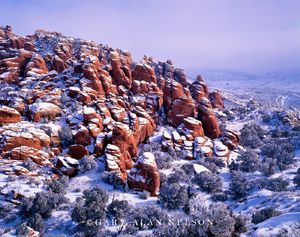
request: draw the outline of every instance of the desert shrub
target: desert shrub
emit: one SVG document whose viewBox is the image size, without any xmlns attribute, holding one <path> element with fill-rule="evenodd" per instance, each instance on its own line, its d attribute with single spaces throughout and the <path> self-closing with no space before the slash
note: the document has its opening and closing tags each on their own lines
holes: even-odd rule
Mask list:
<svg viewBox="0 0 300 237">
<path fill-rule="evenodd" d="M 196 163 L 205 167 L 213 173 L 217 173 L 219 172 L 219 168 L 212 160 L 214 159 L 210 158 L 205 158 L 207 159 L 197 161 Z"/>
<path fill-rule="evenodd" d="M 28 226 L 37 231 L 41 233 L 42 235 L 45 229 L 45 226 L 44 221 L 41 215 L 37 213 L 33 214 L 30 218 L 27 223 Z"/>
<path fill-rule="evenodd" d="M 222 184 L 223 186 L 222 180 L 219 176 L 210 172 L 206 171 L 196 174 L 192 181 L 194 183 L 203 191 L 210 193 L 214 193 L 219 192 L 222 190 Z"/>
<path fill-rule="evenodd" d="M 60 176 L 60 178 L 58 179 L 53 180 L 49 185 L 49 189 L 53 190 L 52 191 L 52 192 L 57 193 L 65 193 L 66 191 L 67 185 L 68 187 L 69 180 L 68 176 Z"/>
<path fill-rule="evenodd" d="M 277 127 L 276 129 L 271 130 L 271 137 L 276 138 L 284 137 L 288 137 L 292 134 L 291 133 L 289 130 L 280 128 L 281 127 Z"/>
<path fill-rule="evenodd" d="M 161 146 L 160 144 L 155 142 L 151 142 L 147 141 L 147 143 L 143 145 L 142 150 L 142 152 L 160 152 L 161 150 Z"/>
<path fill-rule="evenodd" d="M 270 123 L 271 121 L 271 116 L 269 114 L 265 113 L 262 115 L 262 121 L 265 123 Z"/>
<path fill-rule="evenodd" d="M 161 237 L 180 237 L 187 236 L 191 236 L 193 235 L 189 235 L 187 228 L 185 225 L 178 225 L 172 226 L 174 225 L 170 225 L 164 224 L 166 225 L 161 225 L 159 229 L 155 229 L 153 232 L 154 236 Z"/>
<path fill-rule="evenodd" d="M 168 177 L 165 173 L 161 172 L 160 173 L 160 186 L 161 186 L 168 181 Z"/>
<path fill-rule="evenodd" d="M 232 173 L 232 180 L 229 187 L 229 192 L 232 198 L 235 199 L 240 199 L 246 197 L 249 192 L 251 188 L 251 187 L 250 183 L 244 173 L 240 171 L 236 171 Z"/>
<path fill-rule="evenodd" d="M 265 135 L 265 131 L 258 125 L 254 123 L 250 123 L 252 124 L 247 124 L 241 129 L 240 134 L 241 132 L 240 139 L 240 144 L 247 147 L 254 148 L 260 147 L 262 144 L 261 140 L 264 136 Z"/>
<path fill-rule="evenodd" d="M 51 191 L 37 193 L 35 197 L 33 198 L 25 198 L 22 200 L 22 204 L 20 208 L 20 215 L 26 218 L 26 217 L 30 217 L 35 214 L 40 214 L 43 218 L 47 218 L 51 216 L 52 211 L 57 208 L 60 204 L 65 203 L 68 201 L 62 194 L 55 193 L 50 190 Z"/>
<path fill-rule="evenodd" d="M 32 161 L 33 160 L 29 158 L 25 160 L 24 163 L 24 167 L 28 169 L 30 171 L 35 171 L 38 167 L 36 163 Z"/>
<path fill-rule="evenodd" d="M 258 170 L 260 161 L 257 154 L 252 150 L 246 150 L 248 151 L 241 152 L 238 157 L 239 165 L 239 169 L 244 172 L 256 172 L 254 171 Z"/>
<path fill-rule="evenodd" d="M 161 190 L 160 188 L 159 200 L 161 204 L 165 207 L 169 209 L 178 209 L 184 206 L 188 200 L 188 194 L 187 187 L 183 185 L 181 185 L 177 183 L 172 183 L 174 184 L 166 184 L 162 185 Z"/>
<path fill-rule="evenodd" d="M 155 205 L 146 206 L 133 208 L 128 214 L 127 217 L 127 222 L 134 226 L 137 230 L 154 229 L 158 227 L 161 223 L 168 221 L 168 215 L 166 211 L 159 207 Z"/>
<path fill-rule="evenodd" d="M 228 196 L 225 192 L 221 192 L 219 193 L 215 193 L 211 196 L 213 201 L 218 202 L 225 202 L 227 200 Z"/>
<path fill-rule="evenodd" d="M 268 179 L 265 177 L 261 177 L 263 178 L 257 178 L 250 181 L 251 184 L 250 184 L 252 188 L 257 189 L 257 190 L 265 188 L 268 182 Z"/>
<path fill-rule="evenodd" d="M 205 160 L 208 160 L 212 162 L 219 168 L 224 168 L 226 165 L 223 158 L 215 157 L 212 158 L 214 159 L 209 158 L 205 158 Z"/>
<path fill-rule="evenodd" d="M 300 169 L 299 167 L 295 176 L 294 177 L 293 182 L 298 188 L 300 185 Z"/>
<path fill-rule="evenodd" d="M 144 191 L 139 193 L 139 196 L 140 198 L 145 200 L 149 198 L 150 197 L 150 193 L 149 192 L 144 190 Z"/>
<path fill-rule="evenodd" d="M 209 205 L 204 201 L 195 196 L 194 198 L 190 199 L 188 204 L 189 206 L 189 218 L 194 221 L 197 220 L 201 220 L 201 224 L 187 225 L 183 236 L 213 236 L 217 237 L 228 236 L 240 236 L 238 234 L 246 231 L 244 218 L 239 216 L 235 217 L 232 212 L 226 204 L 220 203 L 214 203 Z M 160 236 L 165 236 L 161 234 Z"/>
<path fill-rule="evenodd" d="M 194 174 L 195 173 L 193 164 L 189 163 L 187 163 L 183 165 L 179 168 L 184 171 L 187 176 L 192 177 Z"/>
<path fill-rule="evenodd" d="M 245 216 L 241 215 L 234 216 L 235 219 L 234 232 L 232 236 L 234 237 L 238 237 L 243 233 L 247 231 L 246 222 L 247 222 L 247 218 Z"/>
<path fill-rule="evenodd" d="M 3 202 L 1 203 L 0 204 L 0 215 L 2 220 L 3 218 L 3 220 L 7 218 L 11 218 L 9 216 L 11 215 L 11 211 L 13 207 L 11 204 L 7 204 Z"/>
<path fill-rule="evenodd" d="M 295 151 L 295 147 L 286 139 L 269 139 L 264 142 L 264 144 L 261 149 L 261 154 L 268 158 L 272 158 L 272 159 L 276 160 L 276 163 L 280 170 L 284 170 L 285 169 L 294 162 Z"/>
<path fill-rule="evenodd" d="M 94 156 L 88 155 L 90 156 L 86 156 L 81 159 L 79 165 L 79 169 L 82 171 L 87 171 L 97 168 L 97 162 L 95 160 Z"/>
<path fill-rule="evenodd" d="M 278 177 L 278 178 L 269 179 L 266 183 L 265 188 L 272 191 L 278 192 L 283 191 L 287 191 L 287 188 L 289 184 L 289 182 L 288 180 L 284 180 L 282 177 Z"/>
<path fill-rule="evenodd" d="M 240 164 L 235 160 L 231 161 L 231 162 L 228 166 L 228 167 L 230 171 L 231 172 L 238 171 L 240 168 Z"/>
<path fill-rule="evenodd" d="M 25 223 L 21 223 L 23 224 L 18 225 L 16 229 L 16 233 L 17 237 L 26 237 L 28 235 L 29 231 L 29 230 L 26 224 Z"/>
<path fill-rule="evenodd" d="M 168 178 L 167 182 L 170 184 L 174 183 L 187 182 L 189 181 L 190 177 L 186 174 L 184 170 L 180 169 L 175 169 L 174 172 L 169 175 Z"/>
<path fill-rule="evenodd" d="M 106 183 L 112 185 L 113 185 L 113 187 L 117 189 L 121 189 L 124 188 L 124 185 L 122 181 L 118 171 L 104 171 L 102 175 L 102 180 Z"/>
<path fill-rule="evenodd" d="M 131 207 L 128 202 L 127 200 L 113 200 L 107 207 L 107 212 L 108 216 L 109 216 L 116 219 L 118 221 L 119 221 L 125 217 L 128 213 L 130 211 Z"/>
<path fill-rule="evenodd" d="M 105 210 L 108 200 L 109 196 L 107 192 L 103 188 L 97 187 L 90 190 L 85 190 L 83 193 L 83 201 L 77 203 L 76 207 L 72 210 L 71 219 L 77 223 L 77 228 L 78 232 L 84 233 L 84 235 L 88 237 L 91 236 L 99 236 L 103 227 L 105 223 L 106 214 Z"/>
<path fill-rule="evenodd" d="M 275 174 L 277 165 L 276 160 L 271 158 L 266 158 L 262 163 L 261 161 L 259 168 L 262 173 L 266 176 L 270 176 L 274 174 Z"/>
<path fill-rule="evenodd" d="M 262 222 L 272 217 L 277 216 L 281 214 L 281 212 L 277 211 L 272 207 L 268 207 L 256 212 L 252 215 L 252 219 L 251 222 L 255 224 L 261 223 Z"/>
<path fill-rule="evenodd" d="M 159 169 L 167 169 L 171 167 L 172 163 L 172 160 L 175 158 L 171 158 L 173 157 L 167 152 L 157 151 L 158 150 L 154 151 L 153 152 L 155 159 L 157 165 Z"/>
</svg>

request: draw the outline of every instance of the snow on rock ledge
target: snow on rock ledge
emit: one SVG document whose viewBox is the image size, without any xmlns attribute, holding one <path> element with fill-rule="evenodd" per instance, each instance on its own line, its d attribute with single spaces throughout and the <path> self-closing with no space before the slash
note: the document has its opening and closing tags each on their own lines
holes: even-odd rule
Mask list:
<svg viewBox="0 0 300 237">
<path fill-rule="evenodd" d="M 51 103 L 42 102 L 38 102 L 33 104 L 32 104 L 29 109 L 33 120 L 35 122 L 39 122 L 44 118 L 49 120 L 53 120 L 54 118 L 62 113 L 61 109 L 58 106 Z"/>
</svg>

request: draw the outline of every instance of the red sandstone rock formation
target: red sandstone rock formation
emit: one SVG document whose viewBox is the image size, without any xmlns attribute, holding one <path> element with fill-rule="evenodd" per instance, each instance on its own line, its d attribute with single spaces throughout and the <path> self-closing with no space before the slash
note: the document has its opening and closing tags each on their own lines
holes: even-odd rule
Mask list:
<svg viewBox="0 0 300 237">
<path fill-rule="evenodd" d="M 3 106 L 1 107 L 0 108 L 0 123 L 16 123 L 21 121 L 21 117 L 19 112 L 15 109 L 9 107 Z"/>
<path fill-rule="evenodd" d="M 156 77 L 154 71 L 149 65 L 143 64 L 137 64 L 134 69 L 132 73 L 133 80 L 144 81 L 151 83 L 151 82 L 156 83 Z"/>
<path fill-rule="evenodd" d="M 213 108 L 225 109 L 223 108 L 225 108 L 221 95 L 219 91 L 214 91 L 210 93 L 209 94 L 209 99 L 211 102 Z"/>
<path fill-rule="evenodd" d="M 139 191 L 146 191 L 150 192 L 151 196 L 157 196 L 159 193 L 160 181 L 160 177 L 159 172 L 157 166 L 155 162 L 155 158 L 153 154 L 149 152 L 145 152 L 138 160 L 130 171 L 128 175 L 128 186 L 133 189 Z"/>
<path fill-rule="evenodd" d="M 127 178 L 127 174 L 125 158 L 121 151 L 119 147 L 111 144 L 108 144 L 105 150 L 105 160 L 106 166 L 108 171 L 116 171 L 123 183 L 125 183 Z M 129 165 L 132 166 L 132 165 L 133 164 Z"/>
<path fill-rule="evenodd" d="M 204 129 L 205 135 L 211 138 L 212 139 L 217 138 L 219 137 L 221 133 L 219 127 L 217 119 L 214 114 L 210 101 L 205 97 L 203 97 L 198 106 L 198 119 L 203 122 L 202 123 Z"/>
<path fill-rule="evenodd" d="M 36 162 L 42 165 L 50 161 L 43 152 L 49 152 L 50 156 L 56 154 L 56 167 L 65 175 L 76 175 L 78 168 L 78 160 L 88 154 L 99 156 L 105 154 L 108 171 L 118 171 L 123 182 L 127 179 L 126 169 L 132 168 L 140 143 L 144 142 L 154 133 L 158 123 L 162 124 L 166 123 L 178 129 L 164 135 L 164 145 L 183 152 L 186 159 L 195 159 L 195 151 L 209 157 L 213 152 L 222 156 L 225 148 L 220 143 L 217 147 L 207 136 L 213 139 L 220 137 L 220 131 L 212 107 L 223 108 L 221 96 L 216 92 L 209 93 L 208 88 L 202 77 L 198 76 L 194 82 L 190 84 L 184 71 L 175 67 L 170 60 L 156 63 L 151 57 L 145 57 L 141 63 L 134 65 L 129 52 L 115 49 L 92 42 L 66 37 L 59 33 L 40 30 L 31 36 L 21 37 L 14 34 L 10 26 L 0 28 L 0 90 L 1 94 L 0 123 L 18 123 L 17 125 L 9 124 L 0 128 L 0 140 L 1 154 L 22 160 L 31 155 Z M 127 182 L 141 190 L 147 190 L 156 196 L 159 190 L 159 178 L 156 165 L 146 164 L 152 158 L 146 154 L 134 167 L 143 173 L 146 183 L 133 179 Z M 238 137 L 228 132 L 223 134 L 220 140 L 231 150 L 237 147 Z M 29 172 L 19 168 L 19 173 Z M 133 168 L 130 173 L 137 177 Z"/>
</svg>

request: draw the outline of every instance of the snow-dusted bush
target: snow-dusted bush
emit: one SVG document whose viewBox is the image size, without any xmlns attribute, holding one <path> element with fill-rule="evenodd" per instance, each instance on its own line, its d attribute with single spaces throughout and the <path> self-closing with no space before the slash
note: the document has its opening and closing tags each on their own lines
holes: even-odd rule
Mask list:
<svg viewBox="0 0 300 237">
<path fill-rule="evenodd" d="M 85 236 L 99 236 L 103 227 L 105 223 L 106 215 L 105 211 L 109 196 L 107 192 L 103 189 L 99 187 L 96 187 L 90 190 L 85 190 L 83 193 L 83 201 L 77 203 L 77 206 L 73 210 L 71 216 L 72 220 L 77 223 L 77 228 L 78 232 L 84 233 Z"/>
<path fill-rule="evenodd" d="M 204 159 L 207 161 L 209 161 L 213 163 L 219 168 L 224 168 L 226 165 L 223 158 L 215 157 L 211 158 L 213 159 L 207 157 L 207 158 Z"/>
<path fill-rule="evenodd" d="M 263 162 L 260 163 L 260 167 L 259 168 L 262 173 L 267 176 L 271 176 L 271 175 L 275 174 L 276 170 L 277 164 L 276 160 L 271 158 L 265 158 Z"/>
<path fill-rule="evenodd" d="M 179 168 L 180 169 L 175 169 L 174 172 L 169 175 L 168 178 L 167 182 L 170 184 L 174 183 L 187 182 L 191 179 L 190 178 L 185 172 L 185 171 Z"/>
<path fill-rule="evenodd" d="M 157 228 L 160 224 L 168 221 L 168 215 L 166 211 L 159 207 L 155 205 L 147 205 L 149 206 L 136 207 L 134 208 L 128 213 L 127 218 L 127 223 L 131 223 L 129 224 L 132 225 L 138 230 L 153 229 Z"/>
<path fill-rule="evenodd" d="M 28 220 L 27 225 L 33 229 L 41 233 L 42 235 L 45 230 L 45 226 L 44 221 L 41 215 L 37 213 L 36 213 Z"/>
<path fill-rule="evenodd" d="M 187 208 L 186 209 L 189 216 L 185 217 L 183 215 L 182 219 L 188 219 L 187 224 L 181 225 L 169 226 L 171 225 L 163 225 L 158 229 L 154 231 L 155 236 L 197 236 L 211 236 L 216 237 L 239 236 L 239 234 L 246 231 L 244 218 L 238 217 L 233 216 L 233 213 L 229 210 L 228 206 L 222 203 L 215 203 L 210 205 L 204 200 L 198 196 L 191 198 L 187 204 Z"/>
<path fill-rule="evenodd" d="M 278 166 L 280 170 L 284 170 L 285 169 L 294 162 L 295 151 L 295 147 L 286 139 L 270 139 L 264 141 L 264 144 L 261 149 L 261 154 L 266 157 L 269 158 L 275 159 Z"/>
<path fill-rule="evenodd" d="M 259 169 L 259 167 L 260 161 L 258 156 L 254 150 L 246 150 L 248 151 L 241 152 L 238 157 L 239 165 L 239 169 L 244 172 L 254 172 Z"/>
<path fill-rule="evenodd" d="M 122 181 L 120 176 L 119 175 L 118 171 L 104 171 L 102 175 L 102 179 L 104 182 L 114 186 L 114 188 L 118 189 L 119 188 L 123 188 L 124 185 Z"/>
<path fill-rule="evenodd" d="M 160 186 L 161 186 L 168 181 L 168 177 L 165 173 L 161 172 L 160 173 Z"/>
<path fill-rule="evenodd" d="M 218 165 L 217 165 L 213 162 L 213 158 L 205 158 L 204 160 L 200 160 L 196 161 L 196 163 L 205 167 L 213 173 L 217 173 L 219 172 L 219 168 Z"/>
<path fill-rule="evenodd" d="M 86 156 L 84 157 L 80 160 L 79 169 L 82 171 L 87 171 L 91 170 L 95 168 L 97 168 L 97 162 L 95 160 L 94 156 L 88 155 L 90 156 Z"/>
<path fill-rule="evenodd" d="M 225 192 L 219 192 L 221 193 L 216 193 L 212 194 L 212 200 L 216 202 L 225 202 L 227 200 L 228 196 Z"/>
<path fill-rule="evenodd" d="M 249 192 L 251 188 L 251 187 L 250 183 L 244 173 L 240 171 L 236 171 L 232 173 L 232 180 L 229 187 L 229 192 L 232 198 L 234 199 L 238 199 L 246 197 Z"/>
<path fill-rule="evenodd" d="M 22 204 L 20 210 L 20 214 L 24 217 L 30 217 L 37 213 L 38 214 L 40 214 L 43 218 L 47 218 L 51 216 L 52 211 L 60 205 L 60 204 L 65 203 L 68 201 L 64 196 L 65 195 L 61 194 L 55 193 L 50 190 L 51 191 L 37 193 L 35 197 L 33 198 L 25 198 L 22 200 Z"/>
<path fill-rule="evenodd" d="M 168 152 L 157 151 L 153 151 L 153 152 L 155 159 L 157 165 L 159 169 L 167 169 L 171 167 L 173 158 L 172 157 Z"/>
<path fill-rule="evenodd" d="M 252 123 L 244 125 L 240 132 L 241 133 L 240 138 L 240 144 L 247 147 L 254 148 L 260 147 L 262 144 L 261 140 L 264 136 L 265 135 L 265 131 L 258 125 L 254 123 Z"/>
<path fill-rule="evenodd" d="M 184 206 L 188 200 L 188 195 L 187 186 L 178 184 L 179 183 L 175 183 L 171 184 L 166 184 L 162 185 L 161 190 L 160 188 L 159 200 L 161 204 L 165 207 L 169 209 L 178 209 Z"/>
<path fill-rule="evenodd" d="M 298 168 L 296 175 L 295 175 L 293 180 L 294 184 L 298 187 L 300 187 L 300 168 Z"/>
<path fill-rule="evenodd" d="M 192 177 L 194 174 L 195 173 L 193 164 L 189 163 L 187 163 L 183 165 L 179 168 L 184 171 L 186 175 L 189 175 L 187 176 Z"/>
<path fill-rule="evenodd" d="M 119 221 L 125 217 L 127 215 L 131 208 L 131 204 L 130 206 L 127 200 L 113 200 L 107 207 L 107 212 L 108 216 L 109 216 L 116 219 L 118 221 Z"/>
<path fill-rule="evenodd" d="M 257 224 L 262 222 L 272 217 L 277 216 L 281 214 L 282 213 L 276 210 L 272 207 L 267 207 L 269 208 L 265 208 L 256 212 L 252 215 L 252 223 Z"/>
<path fill-rule="evenodd" d="M 14 207 L 10 204 L 8 204 L 3 202 L 1 203 L 0 204 L 0 215 L 2 220 L 3 218 L 3 220 L 8 218 L 9 219 L 11 218 L 9 217 L 12 213 L 11 214 L 11 209 Z"/>
<path fill-rule="evenodd" d="M 139 196 L 140 198 L 145 200 L 149 198 L 150 197 L 150 193 L 148 191 L 144 190 L 144 191 L 139 193 Z"/>
<path fill-rule="evenodd" d="M 203 171 L 205 172 L 201 172 L 195 175 L 192 181 L 194 183 L 203 191 L 210 193 L 214 193 L 219 192 L 222 190 L 222 184 L 223 186 L 222 180 L 219 176 L 208 171 Z"/>
<path fill-rule="evenodd" d="M 18 225 L 16 229 L 16 236 L 19 237 L 26 237 L 28 235 L 29 231 L 29 230 L 28 226 L 24 223 L 23 223 L 19 225 Z"/>
<path fill-rule="evenodd" d="M 289 181 L 284 179 L 282 178 L 284 177 L 280 177 L 276 178 L 270 179 L 266 182 L 265 188 L 269 190 L 278 192 L 283 191 L 287 191 L 287 188 L 289 184 Z"/>
<path fill-rule="evenodd" d="M 57 193 L 65 193 L 66 191 L 66 187 L 68 186 L 69 180 L 68 176 L 62 176 L 58 179 L 56 179 L 52 181 L 49 185 L 49 189 L 53 190 L 52 191 L 52 192 Z"/>
</svg>

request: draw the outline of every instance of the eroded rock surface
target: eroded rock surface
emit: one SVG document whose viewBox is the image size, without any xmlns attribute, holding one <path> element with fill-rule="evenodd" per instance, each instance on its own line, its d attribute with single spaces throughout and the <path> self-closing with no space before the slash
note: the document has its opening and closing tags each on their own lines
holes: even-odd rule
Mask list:
<svg viewBox="0 0 300 237">
<path fill-rule="evenodd" d="M 58 171 L 71 176 L 77 175 L 79 161 L 88 155 L 96 157 L 105 156 L 106 167 L 108 171 L 117 171 L 125 184 L 127 177 L 127 170 L 131 169 L 129 177 L 134 177 L 137 169 L 141 171 L 146 183 L 131 179 L 130 186 L 150 191 L 152 195 L 157 195 L 159 188 L 159 175 L 151 155 L 145 154 L 134 164 L 138 155 L 138 146 L 154 134 L 158 126 L 166 125 L 174 127 L 174 131 L 163 135 L 163 147 L 183 151 L 186 159 L 195 159 L 199 152 L 205 156 L 211 156 L 214 152 L 223 156 L 223 147 L 215 148 L 211 139 L 215 139 L 221 136 L 218 121 L 214 114 L 213 108 L 224 108 L 219 92 L 210 93 L 202 77 L 198 76 L 193 83 L 188 82 L 186 74 L 183 69 L 176 68 L 170 59 L 165 62 L 156 62 L 151 58 L 145 57 L 138 63 L 133 62 L 130 52 L 79 39 L 64 36 L 60 33 L 38 30 L 32 35 L 24 37 L 14 34 L 10 26 L 0 28 L 0 123 L 5 125 L 0 128 L 0 149 L 5 159 L 25 160 L 29 157 L 40 166 L 54 164 Z M 237 147 L 238 139 L 230 133 L 225 133 L 220 140 L 231 150 Z"/>
</svg>

